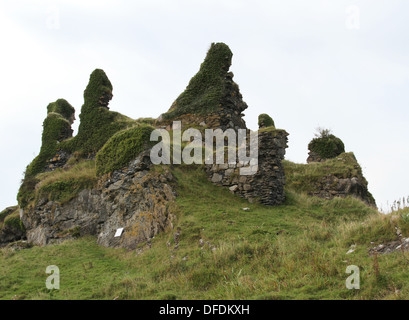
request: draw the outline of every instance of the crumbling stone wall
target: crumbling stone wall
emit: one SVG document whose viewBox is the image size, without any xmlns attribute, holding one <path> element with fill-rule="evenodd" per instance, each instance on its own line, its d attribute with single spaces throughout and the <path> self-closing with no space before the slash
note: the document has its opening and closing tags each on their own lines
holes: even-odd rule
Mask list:
<svg viewBox="0 0 409 320">
<path fill-rule="evenodd" d="M 283 130 L 274 130 L 259 131 L 258 140 L 258 168 L 254 175 L 240 175 L 240 169 L 249 165 L 238 162 L 234 164 L 219 164 L 207 165 L 206 168 L 210 180 L 214 183 L 221 186 L 228 187 L 230 191 L 252 202 L 257 201 L 266 205 L 277 205 L 285 202 L 285 194 L 284 190 L 285 182 L 285 176 L 282 164 L 287 146 L 288 138 L 288 133 Z"/>
</svg>

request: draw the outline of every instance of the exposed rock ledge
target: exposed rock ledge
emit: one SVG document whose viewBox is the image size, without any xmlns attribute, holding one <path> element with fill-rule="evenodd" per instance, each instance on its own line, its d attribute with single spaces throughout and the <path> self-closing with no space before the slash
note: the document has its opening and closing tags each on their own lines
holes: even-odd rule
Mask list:
<svg viewBox="0 0 409 320">
<path fill-rule="evenodd" d="M 111 247 L 120 247 L 135 249 L 139 244 L 147 242 L 160 232 L 171 226 L 174 217 L 171 212 L 173 200 L 175 199 L 174 180 L 172 174 L 165 168 L 161 173 L 151 169 L 149 155 L 146 151 L 139 155 L 125 170 L 115 171 L 112 175 L 101 178 L 98 187 L 92 190 L 82 190 L 74 199 L 63 205 L 48 200 L 39 201 L 33 210 L 26 212 L 21 216 L 26 229 L 28 243 L 42 246 L 52 243 L 57 243 L 69 238 L 86 235 L 97 235 L 98 244 Z M 124 228 L 120 236 L 114 237 L 118 228 Z"/>
</svg>

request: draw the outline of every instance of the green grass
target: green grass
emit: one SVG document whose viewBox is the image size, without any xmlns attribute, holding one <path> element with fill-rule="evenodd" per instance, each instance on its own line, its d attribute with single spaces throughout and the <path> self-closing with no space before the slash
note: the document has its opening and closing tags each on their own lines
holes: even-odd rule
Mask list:
<svg viewBox="0 0 409 320">
<path fill-rule="evenodd" d="M 98 246 L 95 238 L 90 237 L 67 241 L 62 244 L 15 251 L 6 248 L 0 250 L 0 299 L 68 299 L 296 299 L 405 299 L 409 297 L 408 255 L 401 252 L 378 256 L 378 268 L 367 251 L 376 243 L 398 239 L 393 232 L 395 226 L 399 225 L 404 236 L 409 236 L 409 224 L 405 218 L 408 210 L 384 216 L 355 198 L 324 200 L 288 191 L 286 204 L 274 207 L 252 204 L 209 182 L 202 168 L 191 166 L 176 166 L 173 171 L 178 181 L 177 216 L 175 227 L 181 230 L 179 248 L 175 250 L 173 233 L 163 233 L 153 239 L 151 250 L 144 247 L 141 253 Z M 58 265 L 61 274 L 60 290 L 49 291 L 45 287 L 46 274 L 45 270 L 48 265 Z M 344 284 L 348 276 L 345 272 L 348 265 L 356 265 L 360 268 L 361 290 L 348 290 Z M 346 254 L 352 244 L 356 245 L 354 253 Z"/>
<path fill-rule="evenodd" d="M 57 201 L 61 203 L 67 202 L 75 197 L 82 189 L 91 189 L 96 186 L 97 182 L 96 169 L 95 160 L 82 160 L 66 169 L 60 168 L 50 172 L 41 173 L 36 176 L 38 182 L 35 188 L 34 194 L 35 194 L 33 204 L 41 198 L 45 198 L 51 201 Z"/>
<path fill-rule="evenodd" d="M 335 158 L 326 160 L 325 162 L 304 164 L 298 164 L 284 159 L 283 164 L 287 178 L 286 183 L 289 189 L 307 193 L 316 189 L 315 184 L 320 182 L 322 178 L 331 174 L 340 179 L 347 178 L 358 177 L 362 176 L 362 171 L 353 153 L 349 152 L 350 153 L 344 153 Z"/>
<path fill-rule="evenodd" d="M 130 161 L 136 158 L 143 150 L 143 149 L 153 145 L 153 142 L 150 142 L 150 134 L 154 129 L 151 125 L 142 124 L 131 128 L 120 131 L 110 138 L 107 142 L 97 154 L 96 161 L 97 174 L 100 175 L 111 172 L 115 170 L 120 169 L 128 165 Z"/>
</svg>

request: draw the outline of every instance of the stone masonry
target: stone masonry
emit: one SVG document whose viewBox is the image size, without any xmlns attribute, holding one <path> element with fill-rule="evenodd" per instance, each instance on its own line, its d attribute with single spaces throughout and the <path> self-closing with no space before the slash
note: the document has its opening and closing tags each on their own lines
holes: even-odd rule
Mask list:
<svg viewBox="0 0 409 320">
<path fill-rule="evenodd" d="M 223 164 L 219 164 L 207 165 L 206 168 L 209 178 L 214 184 L 227 187 L 234 193 L 246 199 L 250 202 L 257 201 L 266 205 L 277 205 L 283 203 L 285 199 L 284 184 L 285 186 L 285 176 L 281 161 L 284 159 L 288 133 L 283 130 L 270 130 L 268 131 L 260 131 L 258 137 L 258 170 L 252 175 L 240 175 L 240 169 L 248 165 L 247 163 Z"/>
</svg>

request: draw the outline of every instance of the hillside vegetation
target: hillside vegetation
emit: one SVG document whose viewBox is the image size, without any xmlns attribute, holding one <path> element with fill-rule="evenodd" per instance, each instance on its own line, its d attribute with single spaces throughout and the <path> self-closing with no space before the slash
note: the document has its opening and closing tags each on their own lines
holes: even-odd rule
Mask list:
<svg viewBox="0 0 409 320">
<path fill-rule="evenodd" d="M 409 296 L 407 269 L 409 256 L 402 251 L 374 257 L 368 254 L 368 249 L 378 244 L 397 239 L 395 227 L 400 227 L 404 236 L 409 236 L 409 224 L 405 218 L 409 210 L 403 209 L 391 215 L 382 215 L 359 200 L 352 198 L 325 200 L 288 190 L 286 203 L 276 207 L 269 207 L 258 204 L 252 204 L 209 182 L 202 168 L 195 166 L 176 166 L 173 170 L 179 185 L 177 198 L 178 214 L 174 233 L 162 233 L 152 241 L 151 248 L 144 246 L 135 251 L 101 247 L 96 244 L 95 238 L 88 237 L 65 241 L 61 244 L 18 250 L 4 248 L 0 250 L 0 299 L 264 299 L 403 299 Z M 60 290 L 48 290 L 45 286 L 47 265 L 56 265 L 60 268 L 61 282 Z M 348 290 L 344 283 L 349 275 L 345 272 L 348 264 L 360 267 L 360 290 Z M 180 237 L 174 237 L 177 229 Z M 354 251 L 347 255 L 353 245 Z"/>
</svg>

